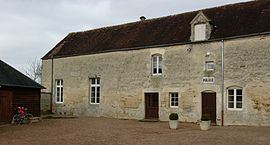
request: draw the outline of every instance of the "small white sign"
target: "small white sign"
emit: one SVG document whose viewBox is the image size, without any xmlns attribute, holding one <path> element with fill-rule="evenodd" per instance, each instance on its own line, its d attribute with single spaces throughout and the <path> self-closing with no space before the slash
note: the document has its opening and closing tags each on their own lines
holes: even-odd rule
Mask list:
<svg viewBox="0 0 270 145">
<path fill-rule="evenodd" d="M 214 83 L 215 80 L 214 77 L 203 77 L 203 78 L 202 82 L 205 83 Z"/>
</svg>

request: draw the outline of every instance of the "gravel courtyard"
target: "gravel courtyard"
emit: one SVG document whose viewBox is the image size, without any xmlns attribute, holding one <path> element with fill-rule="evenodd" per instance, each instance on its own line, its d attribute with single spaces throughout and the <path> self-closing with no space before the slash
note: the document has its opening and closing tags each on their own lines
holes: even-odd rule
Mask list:
<svg viewBox="0 0 270 145">
<path fill-rule="evenodd" d="M 55 144 L 59 145 L 63 144 L 87 145 L 137 145 L 143 144 L 148 145 L 216 145 L 270 145 L 270 127 L 259 127 L 237 126 L 230 126 L 224 127 L 216 126 L 212 126 L 210 131 L 201 131 L 198 125 L 189 123 L 180 123 L 177 130 L 170 130 L 167 122 L 141 122 L 134 120 L 121 120 L 106 118 L 76 118 L 74 119 L 44 119 L 40 122 L 29 125 L 9 126 L 11 125 L 0 126 L 0 145 L 51 145 Z"/>
</svg>

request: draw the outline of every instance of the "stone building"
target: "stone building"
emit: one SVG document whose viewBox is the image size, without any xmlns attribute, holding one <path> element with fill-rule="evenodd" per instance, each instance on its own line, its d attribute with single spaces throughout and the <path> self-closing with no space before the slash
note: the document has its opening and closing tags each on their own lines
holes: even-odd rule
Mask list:
<svg viewBox="0 0 270 145">
<path fill-rule="evenodd" d="M 270 125 L 270 22 L 270 0 L 258 0 L 189 12 L 170 16 L 152 19 L 143 18 L 139 21 L 130 23 L 69 34 L 43 57 L 42 85 L 46 87 L 45 93 L 51 93 L 52 101 L 51 106 L 53 113 L 81 116 L 100 116 L 130 119 L 158 119 L 165 122 L 171 112 L 178 112 L 181 121 L 188 122 L 196 122 L 200 119 L 202 114 L 209 114 L 212 122 L 221 125 Z"/>
</svg>

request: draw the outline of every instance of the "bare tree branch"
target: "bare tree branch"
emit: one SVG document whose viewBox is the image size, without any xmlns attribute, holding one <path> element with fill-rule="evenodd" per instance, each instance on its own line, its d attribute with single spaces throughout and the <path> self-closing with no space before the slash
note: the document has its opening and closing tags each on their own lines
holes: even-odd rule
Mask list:
<svg viewBox="0 0 270 145">
<path fill-rule="evenodd" d="M 35 81 L 39 83 L 41 83 L 42 66 L 41 62 L 39 62 L 41 61 L 35 58 L 35 60 L 31 62 L 25 72 L 26 75 Z"/>
</svg>

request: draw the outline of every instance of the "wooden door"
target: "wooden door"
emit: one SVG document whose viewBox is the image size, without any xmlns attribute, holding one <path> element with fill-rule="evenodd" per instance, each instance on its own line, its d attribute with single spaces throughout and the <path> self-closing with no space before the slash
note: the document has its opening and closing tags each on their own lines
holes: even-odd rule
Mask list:
<svg viewBox="0 0 270 145">
<path fill-rule="evenodd" d="M 11 93 L 8 91 L 0 91 L 0 122 L 10 122 L 12 113 L 12 106 Z"/>
<path fill-rule="evenodd" d="M 216 123 L 216 93 L 214 92 L 209 93 L 203 92 L 202 95 L 202 114 L 208 114 L 210 115 L 211 123 Z"/>
<path fill-rule="evenodd" d="M 158 93 L 145 93 L 145 118 L 148 119 L 158 119 L 159 117 L 158 113 L 159 109 L 158 105 L 159 103 Z"/>
</svg>

